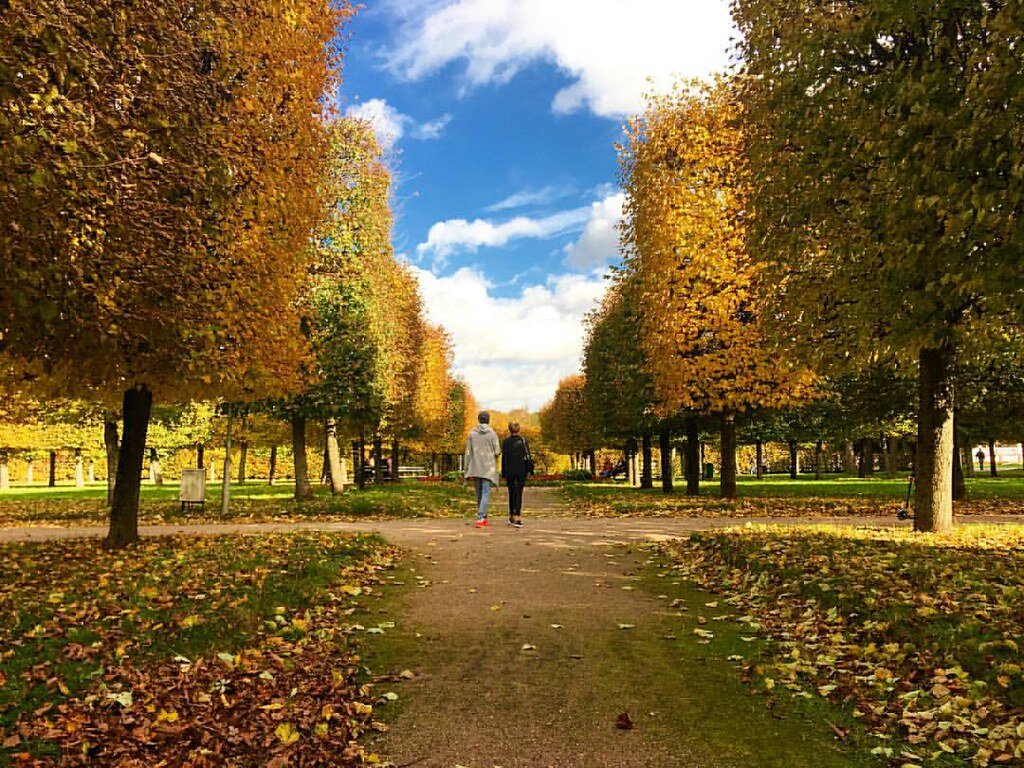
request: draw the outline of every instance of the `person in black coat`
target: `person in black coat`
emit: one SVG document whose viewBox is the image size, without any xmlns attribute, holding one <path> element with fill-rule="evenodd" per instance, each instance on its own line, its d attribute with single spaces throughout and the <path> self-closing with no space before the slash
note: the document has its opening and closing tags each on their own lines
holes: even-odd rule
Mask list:
<svg viewBox="0 0 1024 768">
<path fill-rule="evenodd" d="M 509 504 L 509 524 L 518 528 L 522 527 L 521 517 L 523 496 L 527 476 L 532 470 L 532 460 L 527 442 L 520 434 L 520 425 L 516 422 L 510 422 L 509 427 L 510 435 L 502 442 L 502 452 L 501 475 L 506 482 Z"/>
</svg>

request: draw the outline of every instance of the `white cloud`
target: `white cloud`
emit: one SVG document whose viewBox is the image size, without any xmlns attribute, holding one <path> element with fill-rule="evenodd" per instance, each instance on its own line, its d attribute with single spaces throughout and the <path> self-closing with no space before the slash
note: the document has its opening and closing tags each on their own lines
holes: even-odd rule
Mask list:
<svg viewBox="0 0 1024 768">
<path fill-rule="evenodd" d="M 420 257 L 431 255 L 442 261 L 457 253 L 474 252 L 481 247 L 501 247 L 513 240 L 525 238 L 546 238 L 581 228 L 590 216 L 590 206 L 555 213 L 546 217 L 534 218 L 521 216 L 499 223 L 483 219 L 468 220 L 464 219 L 451 219 L 435 223 L 430 228 L 426 241 L 417 245 L 417 253 Z"/>
<path fill-rule="evenodd" d="M 566 254 L 566 264 L 578 270 L 589 271 L 607 264 L 615 260 L 619 252 L 619 236 L 618 225 L 622 217 L 625 194 L 618 192 L 592 204 L 590 218 L 585 227 L 583 233 L 577 241 L 566 246 L 564 250 Z"/>
<path fill-rule="evenodd" d="M 483 406 L 504 409 L 522 406 L 539 407 L 553 395 L 559 379 L 578 371 L 584 338 L 583 318 L 605 292 L 605 280 L 596 274 L 550 276 L 545 284 L 525 287 L 518 296 L 508 298 L 491 295 L 492 286 L 481 272 L 465 267 L 448 276 L 440 277 L 428 271 L 414 268 L 418 276 L 426 309 L 431 322 L 443 324 L 452 337 L 455 354 L 455 371 L 464 377 Z"/>
<path fill-rule="evenodd" d="M 643 93 L 653 84 L 658 90 L 666 88 L 674 76 L 703 77 L 727 66 L 729 41 L 733 33 L 728 0 L 632 0 L 627 5 L 620 0 L 448 0 L 442 3 L 420 3 L 398 15 L 402 22 L 398 45 L 388 53 L 391 70 L 407 80 L 419 80 L 455 62 L 464 62 L 466 82 L 471 86 L 506 82 L 528 64 L 538 61 L 550 62 L 574 81 L 556 94 L 551 107 L 560 114 L 586 108 L 598 115 L 616 118 L 640 111 Z"/>
<path fill-rule="evenodd" d="M 348 107 L 345 115 L 366 120 L 373 126 L 378 141 L 382 147 L 389 149 L 406 135 L 416 139 L 425 140 L 438 139 L 452 119 L 450 115 L 445 115 L 439 118 L 420 124 L 413 118 L 398 111 L 384 99 L 373 98 Z"/>
<path fill-rule="evenodd" d="M 571 194 L 572 190 L 567 188 L 552 186 L 547 186 L 536 190 L 523 190 L 515 193 L 494 204 L 487 206 L 486 210 L 490 212 L 497 212 L 538 205 L 545 205 Z"/>
</svg>

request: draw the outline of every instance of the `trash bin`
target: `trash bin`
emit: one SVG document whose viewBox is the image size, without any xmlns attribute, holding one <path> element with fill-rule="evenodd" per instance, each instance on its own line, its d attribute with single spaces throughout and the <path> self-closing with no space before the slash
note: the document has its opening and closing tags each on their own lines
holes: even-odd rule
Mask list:
<svg viewBox="0 0 1024 768">
<path fill-rule="evenodd" d="M 704 464 L 703 479 L 706 480 L 712 480 L 714 477 L 714 465 L 710 462 Z"/>
</svg>

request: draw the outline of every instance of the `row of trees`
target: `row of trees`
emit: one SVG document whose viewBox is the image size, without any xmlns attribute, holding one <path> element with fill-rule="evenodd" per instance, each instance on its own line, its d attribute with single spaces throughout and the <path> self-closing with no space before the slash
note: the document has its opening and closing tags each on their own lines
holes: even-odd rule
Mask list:
<svg viewBox="0 0 1024 768">
<path fill-rule="evenodd" d="M 17 4 L 5 9 L 0 25 L 0 209 L 4 211 L 0 240 L 6 271 L 0 302 L 0 382 L 8 395 L 33 403 L 83 402 L 103 413 L 113 486 L 108 546 L 122 546 L 136 540 L 140 477 L 155 396 L 163 404 L 212 403 L 225 418 L 226 476 L 230 476 L 231 427 L 238 416 L 262 414 L 291 422 L 298 499 L 309 497 L 305 449 L 308 420 L 325 422 L 333 477 L 340 481 L 339 437 L 372 438 L 379 454 L 382 437 L 439 441 L 464 426 L 465 387 L 450 377 L 450 346 L 443 330 L 425 322 L 415 281 L 390 250 L 389 172 L 367 124 L 333 115 L 327 106 L 338 89 L 342 52 L 336 37 L 353 8 L 335 0 L 248 0 L 200 5 L 184 0 L 144 0 L 126 6 L 113 0 L 72 0 L 57 14 L 40 5 Z"/>
<path fill-rule="evenodd" d="M 691 468 L 701 427 L 716 422 L 722 442 L 722 494 L 735 495 L 737 428 L 759 440 L 832 440 L 889 442 L 914 431 L 913 452 L 918 483 L 915 524 L 921 530 L 945 530 L 953 523 L 955 416 L 969 437 L 1020 439 L 1023 427 L 1021 318 L 1024 307 L 1021 144 L 1020 60 L 1013 45 L 1021 11 L 1012 4 L 931 4 L 927 12 L 876 0 L 847 7 L 825 4 L 799 7 L 780 0 L 738 0 L 733 11 L 742 36 L 740 72 L 711 86 L 689 83 L 649 100 L 646 113 L 631 122 L 620 162 L 627 198 L 622 236 L 624 260 L 601 307 L 590 318 L 583 386 L 595 442 L 661 432 L 685 428 Z"/>
</svg>

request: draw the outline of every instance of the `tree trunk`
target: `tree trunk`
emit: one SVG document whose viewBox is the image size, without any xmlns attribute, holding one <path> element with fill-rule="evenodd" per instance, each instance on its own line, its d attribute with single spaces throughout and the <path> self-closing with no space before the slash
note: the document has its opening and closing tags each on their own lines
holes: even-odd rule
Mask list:
<svg viewBox="0 0 1024 768">
<path fill-rule="evenodd" d="M 196 451 L 197 469 L 205 469 L 205 448 L 204 444 L 200 443 L 196 447 Z"/>
<path fill-rule="evenodd" d="M 872 476 L 874 473 L 875 455 L 875 442 L 871 439 L 865 439 L 864 444 L 865 470 L 866 476 Z"/>
<path fill-rule="evenodd" d="M 697 496 L 700 492 L 700 479 L 702 470 L 699 434 L 699 424 L 696 416 L 686 419 L 686 465 L 687 473 L 686 482 L 687 486 L 686 494 L 690 496 Z"/>
<path fill-rule="evenodd" d="M 996 460 L 996 447 L 994 438 L 990 438 L 988 441 L 989 455 L 989 472 L 991 477 L 998 477 L 998 470 Z"/>
<path fill-rule="evenodd" d="M 893 479 L 897 478 L 898 468 L 898 452 L 897 448 L 898 440 L 895 436 L 890 435 L 885 438 L 886 452 L 886 471 L 888 478 Z"/>
<path fill-rule="evenodd" d="M 648 489 L 653 488 L 652 457 L 652 436 L 650 432 L 644 432 L 642 435 L 642 459 L 641 482 L 641 488 Z"/>
<path fill-rule="evenodd" d="M 49 471 L 48 486 L 52 488 L 56 486 L 56 476 L 57 452 L 52 449 L 49 453 Z"/>
<path fill-rule="evenodd" d="M 970 438 L 965 438 L 960 446 L 961 460 L 961 464 L 965 478 L 973 478 L 975 475 L 975 470 L 973 462 L 973 458 L 970 453 Z"/>
<path fill-rule="evenodd" d="M 221 514 L 226 517 L 229 513 L 231 477 L 232 463 L 231 458 L 233 415 L 229 412 L 227 417 L 225 447 L 225 452 L 222 475 L 221 502 Z"/>
<path fill-rule="evenodd" d="M 84 459 L 81 448 L 75 448 L 75 486 L 80 488 L 85 486 L 84 467 Z"/>
<path fill-rule="evenodd" d="M 309 480 L 307 456 L 306 435 L 306 418 L 299 414 L 293 414 L 291 419 L 293 455 L 294 459 L 294 497 L 296 501 L 307 501 L 313 498 L 313 491 Z"/>
<path fill-rule="evenodd" d="M 953 524 L 952 487 L 953 411 L 954 397 L 952 376 L 954 356 L 951 346 L 920 350 L 918 385 L 919 394 L 918 433 L 916 460 L 917 494 L 915 520 L 915 529 L 919 531 L 940 532 L 951 530 Z"/>
<path fill-rule="evenodd" d="M 341 457 L 337 434 L 337 424 L 335 418 L 328 418 L 326 422 L 326 437 L 327 459 L 330 479 L 329 486 L 332 494 L 339 494 L 344 492 L 344 486 L 341 465 Z"/>
<path fill-rule="evenodd" d="M 817 440 L 815 444 L 814 463 L 814 470 L 815 480 L 820 480 L 822 473 L 823 445 L 823 440 Z"/>
<path fill-rule="evenodd" d="M 755 460 L 756 464 L 755 471 L 756 478 L 759 480 L 763 479 L 763 442 L 759 437 L 755 442 Z"/>
<path fill-rule="evenodd" d="M 365 489 L 364 456 L 364 446 L 361 440 L 352 441 L 353 470 L 355 477 L 355 483 L 360 490 Z"/>
<path fill-rule="evenodd" d="M 247 460 L 249 445 L 248 440 L 243 440 L 239 442 L 240 450 L 240 456 L 238 470 L 238 484 L 243 485 L 246 483 L 247 473 Z"/>
<path fill-rule="evenodd" d="M 592 475 L 596 477 L 597 473 L 597 468 L 596 451 L 591 449 L 588 453 L 588 460 L 589 466 L 588 468 Z"/>
<path fill-rule="evenodd" d="M 666 423 L 661 426 L 659 433 L 659 448 L 661 465 L 662 489 L 664 493 L 671 493 L 673 490 L 673 468 L 671 438 L 672 436 L 670 426 Z"/>
<path fill-rule="evenodd" d="M 859 463 L 858 464 L 858 477 L 863 479 L 867 477 L 868 448 L 868 441 L 863 439 L 858 444 Z"/>
<path fill-rule="evenodd" d="M 360 490 L 364 490 L 366 485 L 366 444 L 365 437 L 361 435 L 360 439 L 358 442 L 359 464 L 359 471 L 357 481 L 358 486 Z"/>
<path fill-rule="evenodd" d="M 391 449 L 391 480 L 397 482 L 400 477 L 400 447 L 398 437 L 393 437 Z"/>
<path fill-rule="evenodd" d="M 8 452 L 4 451 L 0 453 L 0 491 L 6 491 L 10 489 L 9 462 Z"/>
<path fill-rule="evenodd" d="M 278 446 L 274 444 L 271 448 L 269 460 L 268 479 L 268 485 L 274 486 L 276 479 L 276 475 L 278 452 Z"/>
<path fill-rule="evenodd" d="M 383 453 L 382 438 L 380 434 L 375 434 L 373 439 L 372 446 L 374 465 L 374 480 L 378 485 L 382 483 L 385 478 L 383 458 Z"/>
<path fill-rule="evenodd" d="M 138 541 L 138 513 L 141 484 L 141 476 L 152 403 L 152 394 L 146 385 L 137 385 L 131 389 L 125 391 L 122 405 L 123 432 L 118 454 L 115 486 L 111 507 L 109 528 L 105 543 L 108 548 L 120 548 Z"/>
<path fill-rule="evenodd" d="M 163 480 L 158 451 L 156 448 L 150 448 L 150 479 L 153 484 L 160 486 L 163 484 Z"/>
<path fill-rule="evenodd" d="M 89 460 L 87 474 L 88 483 L 91 484 L 95 483 L 95 465 L 94 461 L 91 457 Z"/>
<path fill-rule="evenodd" d="M 208 481 L 212 483 L 212 482 L 216 482 L 217 477 L 216 470 L 216 464 L 215 460 L 211 460 L 207 466 L 208 472 Z"/>
<path fill-rule="evenodd" d="M 789 455 L 789 474 L 791 479 L 798 479 L 800 471 L 799 458 L 799 443 L 795 440 L 788 441 Z"/>
<path fill-rule="evenodd" d="M 432 477 L 441 475 L 440 474 L 438 462 L 438 454 L 435 452 L 431 452 L 430 457 L 430 474 Z"/>
<path fill-rule="evenodd" d="M 26 484 L 31 486 L 34 482 L 34 462 L 31 458 L 27 460 L 26 467 Z M 112 492 L 113 484 L 111 480 L 110 487 Z M 108 495 L 108 506 L 110 499 Z"/>
<path fill-rule="evenodd" d="M 954 414 L 953 449 L 953 462 L 952 495 L 953 501 L 960 501 L 965 499 L 967 494 L 963 466 L 961 459 L 960 441 L 956 431 L 955 422 L 957 417 Z"/>
<path fill-rule="evenodd" d="M 720 490 L 721 497 L 727 499 L 733 499 L 737 497 L 737 471 L 736 452 L 737 448 L 736 435 L 735 412 L 727 409 L 721 414 L 721 467 Z"/>
<path fill-rule="evenodd" d="M 853 444 L 849 441 L 844 441 L 842 449 L 842 470 L 844 474 L 852 475 L 858 472 L 856 457 Z"/>
</svg>

